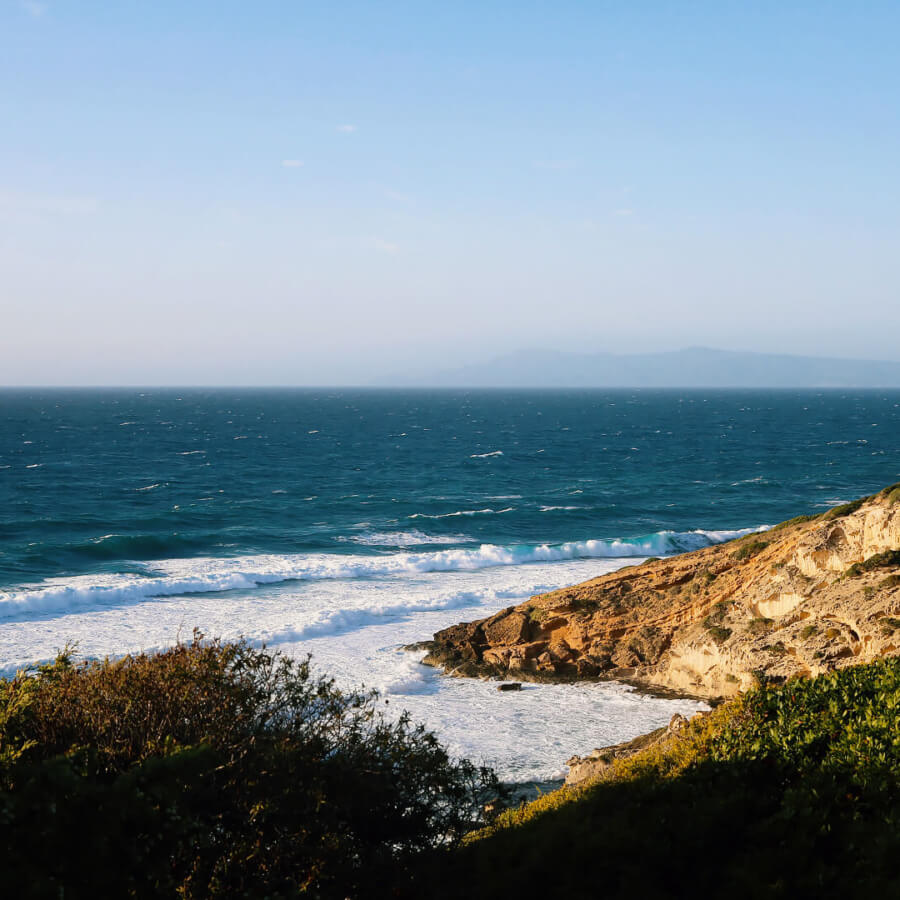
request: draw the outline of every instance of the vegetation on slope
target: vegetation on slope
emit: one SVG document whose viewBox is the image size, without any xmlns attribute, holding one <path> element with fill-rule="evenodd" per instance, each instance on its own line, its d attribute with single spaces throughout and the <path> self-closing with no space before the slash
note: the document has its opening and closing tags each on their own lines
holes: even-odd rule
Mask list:
<svg viewBox="0 0 900 900">
<path fill-rule="evenodd" d="M 601 779 L 588 786 L 554 792 L 529 805 L 502 813 L 493 824 L 470 836 L 465 847 L 442 859 L 431 879 L 433 897 L 545 896 L 625 898 L 686 897 L 865 897 L 900 895 L 900 660 L 894 658 L 778 686 L 764 685 L 690 723 L 666 742 L 613 765 Z"/>
<path fill-rule="evenodd" d="M 452 844 L 480 822 L 485 793 L 496 786 L 492 773 L 451 759 L 431 734 L 404 719 L 390 724 L 376 714 L 373 694 L 343 693 L 330 681 L 312 677 L 309 665 L 240 643 L 203 642 L 198 638 L 163 653 L 75 665 L 66 653 L 51 664 L 0 682 L 0 871 L 4 896 L 43 897 L 320 897 L 376 896 L 422 850 Z"/>
</svg>

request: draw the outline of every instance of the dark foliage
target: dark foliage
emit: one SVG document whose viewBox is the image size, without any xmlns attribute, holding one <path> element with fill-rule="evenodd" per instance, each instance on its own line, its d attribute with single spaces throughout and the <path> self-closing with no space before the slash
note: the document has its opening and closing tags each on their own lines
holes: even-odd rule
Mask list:
<svg viewBox="0 0 900 900">
<path fill-rule="evenodd" d="M 668 742 L 615 765 L 608 777 L 585 789 L 559 792 L 504 816 L 459 851 L 430 861 L 428 873 L 433 897 L 541 896 L 627 898 L 727 897 L 732 898 L 900 897 L 900 659 L 891 659 L 811 679 L 761 687 L 679 732 Z"/>
<path fill-rule="evenodd" d="M 0 849 L 4 892 L 15 897 L 295 897 L 377 896 L 388 893 L 410 859 L 425 849 L 452 844 L 480 821 L 481 807 L 497 782 L 490 772 L 450 759 L 433 735 L 403 719 L 391 724 L 376 714 L 374 694 L 341 692 L 331 681 L 311 676 L 309 665 L 240 643 L 204 642 L 198 637 L 165 653 L 74 665 L 65 653 L 53 664 L 0 683 Z"/>
</svg>

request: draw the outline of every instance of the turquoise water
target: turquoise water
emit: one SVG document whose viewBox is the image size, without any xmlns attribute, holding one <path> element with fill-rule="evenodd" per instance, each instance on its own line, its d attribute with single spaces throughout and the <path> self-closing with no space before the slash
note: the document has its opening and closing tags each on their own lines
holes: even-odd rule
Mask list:
<svg viewBox="0 0 900 900">
<path fill-rule="evenodd" d="M 312 552 L 379 556 L 399 548 L 461 547 L 484 543 L 520 548 L 539 544 L 641 538 L 667 531 L 732 529 L 773 522 L 870 492 L 900 477 L 900 392 L 506 392 L 210 391 L 23 391 L 0 392 L 0 586 L 9 587 L 44 577 L 99 572 L 151 572 L 156 559 Z"/>
<path fill-rule="evenodd" d="M 373 684 L 434 728 L 460 752 L 482 754 L 512 777 L 548 777 L 568 755 L 663 724 L 672 711 L 669 703 L 638 699 L 616 686 L 534 688 L 500 702 L 491 687 L 441 678 L 399 648 L 455 621 L 480 617 L 537 592 L 580 581 L 643 557 L 693 549 L 806 512 L 818 511 L 900 480 L 900 391 L 571 391 L 464 391 L 222 390 L 8 390 L 0 392 L 0 672 L 49 656 L 69 640 L 91 656 L 167 645 L 197 626 L 224 637 L 243 635 L 293 653 L 311 652 L 324 667 L 348 682 Z M 552 727 L 564 734 L 567 745 L 546 737 Z"/>
</svg>

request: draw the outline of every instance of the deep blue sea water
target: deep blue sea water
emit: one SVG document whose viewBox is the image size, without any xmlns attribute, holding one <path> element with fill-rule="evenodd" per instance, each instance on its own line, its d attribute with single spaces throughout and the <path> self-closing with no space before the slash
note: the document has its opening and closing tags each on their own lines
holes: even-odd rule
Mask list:
<svg viewBox="0 0 900 900">
<path fill-rule="evenodd" d="M 50 576 L 153 569 L 139 564 L 162 558 L 308 552 L 382 554 L 396 547 L 426 547 L 437 537 L 451 546 L 482 542 L 511 546 L 642 537 L 666 530 L 729 529 L 776 521 L 873 491 L 900 477 L 900 392 L 587 391 L 553 392 L 370 392 L 342 390 L 6 390 L 0 401 L 0 587 Z"/>
<path fill-rule="evenodd" d="M 805 512 L 818 511 L 900 480 L 900 391 L 550 391 L 166 390 L 22 390 L 0 391 L 0 670 L 45 657 L 71 638 L 87 653 L 113 653 L 170 643 L 194 625 L 225 636 L 241 634 L 292 650 L 310 649 L 338 675 L 377 684 L 434 719 L 439 710 L 426 702 L 450 689 L 395 648 L 406 640 L 426 638 L 436 627 L 489 612 L 543 589 L 572 583 L 642 557 L 690 549 Z"/>
</svg>

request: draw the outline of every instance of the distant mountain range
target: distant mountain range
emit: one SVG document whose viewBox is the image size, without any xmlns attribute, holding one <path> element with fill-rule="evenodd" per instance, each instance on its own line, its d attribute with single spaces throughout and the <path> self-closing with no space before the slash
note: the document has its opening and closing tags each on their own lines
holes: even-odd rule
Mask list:
<svg viewBox="0 0 900 900">
<path fill-rule="evenodd" d="M 677 351 L 623 355 L 608 353 L 587 354 L 537 349 L 520 351 L 496 358 L 488 362 L 434 373 L 418 378 L 406 377 L 380 380 L 381 385 L 437 387 L 714 387 L 742 388 L 831 387 L 900 387 L 900 362 L 847 359 L 729 351 L 697 347 Z"/>
</svg>

